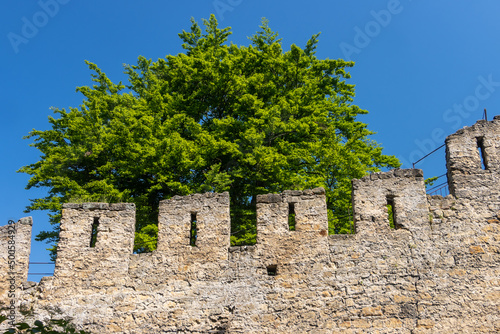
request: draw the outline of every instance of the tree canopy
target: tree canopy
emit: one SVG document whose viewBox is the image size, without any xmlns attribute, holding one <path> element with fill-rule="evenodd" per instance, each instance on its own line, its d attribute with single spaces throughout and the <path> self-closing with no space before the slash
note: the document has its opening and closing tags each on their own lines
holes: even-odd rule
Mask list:
<svg viewBox="0 0 500 334">
<path fill-rule="evenodd" d="M 95 64 L 88 62 L 95 85 L 76 88 L 85 98 L 80 108 L 54 109 L 58 117 L 48 117 L 52 129 L 44 131 L 34 130 L 26 137 L 34 139 L 33 145 L 42 153 L 40 160 L 19 170 L 31 176 L 27 187 L 48 187 L 47 197 L 32 200 L 28 210 L 50 210 L 54 230 L 40 233 L 36 238 L 50 242 L 57 241 L 62 202 L 83 201 L 134 202 L 137 206 L 137 227 L 135 248 L 137 252 L 154 250 L 156 246 L 158 203 L 163 199 L 192 193 L 229 191 L 231 199 L 232 244 L 255 243 L 255 195 L 282 191 L 286 189 L 303 189 L 321 186 L 326 188 L 330 233 L 348 233 L 352 230 L 349 216 L 351 180 L 384 167 L 396 167 L 400 165 L 396 157 L 384 155 L 380 146 L 368 137 L 373 134 L 356 116 L 368 112 L 353 104 L 354 86 L 345 81 L 351 77 L 347 70 L 355 63 L 337 59 L 319 59 L 315 56 L 319 34 L 313 35 L 303 49 L 292 43 L 288 51 L 283 50 L 281 40 L 264 19 L 258 32 L 250 38 L 250 46 L 238 46 L 228 42 L 231 28 L 219 28 L 216 18 L 212 15 L 209 20 L 203 20 L 204 31 L 194 19 L 190 29 L 179 34 L 185 52 L 153 61 L 140 56 L 136 65 L 125 65 L 129 85 L 114 83 Z"/>
</svg>

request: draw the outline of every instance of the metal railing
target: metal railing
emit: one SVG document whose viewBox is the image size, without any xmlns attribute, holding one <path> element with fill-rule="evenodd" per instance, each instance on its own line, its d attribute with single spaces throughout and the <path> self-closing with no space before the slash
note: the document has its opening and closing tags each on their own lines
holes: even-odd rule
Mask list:
<svg viewBox="0 0 500 334">
<path fill-rule="evenodd" d="M 430 195 L 440 195 L 444 197 L 448 195 L 449 193 L 448 182 L 444 182 L 428 190 L 427 189 L 427 194 Z"/>
</svg>

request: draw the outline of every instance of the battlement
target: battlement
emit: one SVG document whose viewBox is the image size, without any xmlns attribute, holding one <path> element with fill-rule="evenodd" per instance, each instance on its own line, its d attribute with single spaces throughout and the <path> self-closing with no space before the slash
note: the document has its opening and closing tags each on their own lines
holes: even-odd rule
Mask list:
<svg viewBox="0 0 500 334">
<path fill-rule="evenodd" d="M 227 260 L 227 249 L 230 244 L 230 225 L 229 196 L 227 192 L 222 194 L 213 193 L 197 194 L 182 197 L 178 196 L 160 202 L 159 213 L 159 224 L 158 251 L 168 253 L 172 255 L 195 254 L 203 259 Z"/>
<path fill-rule="evenodd" d="M 103 284 L 111 284 L 127 275 L 129 259 L 133 249 L 135 229 L 135 205 L 128 203 L 109 204 L 105 203 L 90 203 L 76 204 L 71 203 L 63 205 L 60 229 L 57 258 L 53 276 L 62 282 L 66 280 L 73 282 L 80 280 L 99 281 Z"/>
<path fill-rule="evenodd" d="M 183 271 L 192 275 L 202 266 L 211 278 L 219 275 L 222 269 L 228 267 L 230 240 L 230 221 L 229 194 L 206 193 L 175 197 L 159 202 L 159 229 L 157 250 L 152 255 L 133 256 L 133 246 L 135 219 L 135 205 L 126 203 L 114 204 L 99 203 L 65 204 L 63 210 L 57 260 L 54 275 L 58 279 L 75 281 L 75 275 L 84 280 L 110 284 L 119 277 L 130 277 L 130 261 L 152 261 L 158 265 L 159 258 L 173 258 L 185 267 Z M 325 192 L 322 188 L 301 191 L 289 190 L 279 194 L 257 195 L 257 243 L 256 247 L 259 260 L 255 264 L 263 273 L 265 268 L 281 264 L 289 269 L 289 263 L 306 262 L 302 255 L 304 251 L 317 257 L 326 256 L 328 223 Z M 392 209 L 393 228 L 423 235 L 430 233 L 430 214 L 422 169 L 395 169 L 387 172 L 373 173 L 352 182 L 352 200 L 355 231 L 359 236 L 388 234 L 391 230 L 388 207 Z M 450 136 L 446 139 L 449 183 L 452 193 L 462 198 L 499 201 L 491 196 L 497 193 L 500 145 L 500 116 L 489 122 L 481 121 Z M 169 271 L 155 268 L 156 275 L 169 276 Z M 481 168 L 481 153 L 484 161 Z"/>
<path fill-rule="evenodd" d="M 207 193 L 175 197 L 160 202 L 158 246 L 153 254 L 132 255 L 134 232 L 135 205 L 131 204 L 84 203 L 64 205 L 58 254 L 54 276 L 59 279 L 78 284 L 75 275 L 87 283 L 100 285 L 115 284 L 117 279 L 143 277 L 147 267 L 150 277 L 166 278 L 180 274 L 197 280 L 200 272 L 205 277 L 216 278 L 231 267 L 230 238 L 230 213 L 228 193 Z M 257 195 L 257 242 L 254 253 L 253 270 L 264 274 L 268 270 L 284 272 L 305 272 L 311 259 L 328 258 L 328 218 L 324 188 L 301 190 L 289 190 L 279 194 Z M 372 235 L 376 238 L 392 233 L 388 207 L 392 210 L 393 233 L 400 230 L 418 234 L 419 239 L 428 238 L 431 232 L 431 213 L 425 189 L 423 171 L 418 169 L 395 169 L 387 172 L 373 173 L 352 182 L 352 201 L 355 232 L 361 239 Z M 487 197 L 490 204 L 499 200 L 491 197 L 496 193 L 498 163 L 496 158 L 500 119 L 496 118 L 491 122 L 480 121 L 472 127 L 462 129 L 446 139 L 450 189 L 464 198 L 475 199 L 481 194 L 481 201 Z M 480 154 L 482 149 L 487 168 L 481 168 Z M 478 189 L 464 186 L 477 185 Z"/>
<path fill-rule="evenodd" d="M 500 298 L 500 199 L 498 189 L 500 177 L 500 117 L 490 122 L 481 121 L 446 138 L 448 178 L 451 195 L 446 197 L 426 195 L 423 172 L 418 169 L 397 169 L 368 175 L 352 182 L 352 200 L 355 235 L 328 235 L 328 216 L 324 189 L 294 190 L 256 196 L 256 215 L 257 243 L 252 246 L 230 247 L 230 203 L 228 193 L 210 193 L 178 196 L 159 202 L 158 248 L 153 253 L 133 254 L 135 226 L 135 205 L 97 203 L 67 204 L 63 206 L 60 237 L 54 277 L 45 279 L 34 289 L 19 290 L 18 307 L 46 318 L 54 316 L 53 310 L 57 309 L 81 326 L 99 333 L 158 333 L 162 332 L 279 333 L 382 332 L 386 333 L 493 332 L 500 330 L 499 302 Z M 29 247 L 31 228 L 30 220 L 22 220 L 18 225 L 20 244 L 28 246 L 19 269 L 25 280 Z M 7 226 L 0 229 L 1 245 L 5 250 Z"/>
<path fill-rule="evenodd" d="M 493 121 L 480 120 L 475 125 L 461 129 L 446 138 L 446 156 L 450 193 L 460 198 L 467 198 L 486 201 L 494 195 L 498 195 L 498 188 L 492 187 L 492 183 L 497 183 L 497 176 L 500 170 L 500 116 L 495 116 Z"/>
<path fill-rule="evenodd" d="M 150 274 L 156 277 L 167 277 L 175 274 L 169 270 L 176 264 L 168 262 L 173 259 L 184 268 L 178 272 L 184 272 L 186 276 L 195 275 L 203 268 L 204 275 L 219 276 L 228 265 L 230 241 L 230 213 L 228 193 L 207 193 L 175 197 L 160 202 L 159 211 L 159 229 L 157 250 L 149 254 L 132 255 L 133 249 L 135 206 L 127 203 L 113 204 L 99 203 L 67 204 L 63 205 L 60 238 L 54 276 L 60 282 L 66 281 L 72 284 L 82 284 L 81 280 L 87 284 L 105 286 L 113 283 L 113 278 L 144 276 L 144 268 L 150 267 Z M 324 189 L 318 188 L 313 190 L 297 191 L 286 191 L 281 194 L 257 195 L 257 232 L 260 258 L 263 260 L 256 266 L 262 269 L 302 254 L 301 248 L 317 249 L 324 253 L 327 248 L 328 224 Z M 289 226 L 290 216 L 293 215 L 294 227 Z M 158 265 L 162 260 L 167 267 L 162 267 Z M 140 267 L 137 262 L 143 263 Z M 290 253 L 292 247 L 295 251 Z"/>
<path fill-rule="evenodd" d="M 406 170 L 396 169 L 388 172 L 380 173 L 374 173 L 358 180 L 353 180 L 352 185 L 353 190 L 352 194 L 354 218 L 356 233 L 387 233 L 390 228 L 388 206 L 392 207 L 393 221 L 396 229 L 404 229 L 411 230 L 428 227 L 428 218 L 429 212 L 427 206 L 427 202 L 423 174 L 422 170 L 416 169 L 408 169 Z"/>
</svg>

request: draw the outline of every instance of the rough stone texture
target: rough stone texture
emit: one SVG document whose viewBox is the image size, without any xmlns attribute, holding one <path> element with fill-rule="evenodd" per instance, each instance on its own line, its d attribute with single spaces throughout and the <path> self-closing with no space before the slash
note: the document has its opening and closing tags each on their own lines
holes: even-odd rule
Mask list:
<svg viewBox="0 0 500 334">
<path fill-rule="evenodd" d="M 133 248 L 135 228 L 135 204 L 129 204 L 85 203 L 83 204 L 65 204 L 63 207 L 57 257 L 54 273 L 54 283 L 59 286 L 93 287 L 114 286 L 118 284 L 122 285 L 128 277 L 128 269 Z M 98 223 L 95 247 L 90 247 L 93 222 Z"/>
<path fill-rule="evenodd" d="M 415 169 L 402 170 L 396 169 L 391 171 L 383 173 L 374 173 L 361 179 L 352 181 L 353 195 L 353 202 L 354 220 L 357 233 L 361 234 L 374 233 L 385 233 L 389 231 L 387 203 L 389 197 L 393 202 L 393 213 L 399 228 L 409 229 L 413 230 L 417 229 L 421 229 L 425 230 L 429 228 L 429 215 L 425 190 L 423 174 L 421 170 Z"/>
<path fill-rule="evenodd" d="M 80 327 L 96 333 L 488 333 L 500 332 L 500 213 L 498 159 L 497 149 L 500 120 L 481 122 L 447 137 L 447 159 L 451 196 L 426 196 L 421 170 L 398 170 L 370 175 L 353 181 L 354 235 L 327 235 L 327 215 L 324 190 L 320 188 L 257 196 L 257 244 L 253 246 L 230 247 L 229 194 L 200 194 L 169 199 L 160 203 L 158 250 L 148 254 L 132 254 L 135 209 L 133 205 L 96 203 L 64 205 L 59 252 L 54 276 L 43 278 L 39 284 L 24 283 L 19 286 L 17 306 L 27 320 L 69 317 Z M 393 203 L 396 229 L 390 229 L 386 205 L 388 199 Z M 479 135 L 486 155 L 487 170 L 481 168 L 477 144 Z M 197 227 L 196 246 L 190 246 L 190 229 L 194 216 Z M 96 246 L 90 247 L 92 223 L 99 221 Z M 292 209 L 295 214 L 295 231 L 289 228 L 288 217 Z"/>
</svg>

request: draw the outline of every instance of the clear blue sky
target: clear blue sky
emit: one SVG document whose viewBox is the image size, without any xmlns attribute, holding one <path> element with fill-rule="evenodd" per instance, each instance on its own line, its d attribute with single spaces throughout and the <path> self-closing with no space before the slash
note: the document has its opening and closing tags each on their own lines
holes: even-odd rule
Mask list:
<svg viewBox="0 0 500 334">
<path fill-rule="evenodd" d="M 122 64 L 134 64 L 139 55 L 154 59 L 181 52 L 178 33 L 190 27 L 190 18 L 208 18 L 211 13 L 215 13 L 222 27 L 230 26 L 234 29 L 230 40 L 237 44 L 249 45 L 247 38 L 257 30 L 262 17 L 268 18 L 272 29 L 279 32 L 286 50 L 292 42 L 303 47 L 312 34 L 321 32 L 317 55 L 321 58 L 348 58 L 356 62 L 350 82 L 356 85 L 355 104 L 369 111 L 368 115 L 358 118 L 378 133 L 372 137 L 385 148 L 385 153 L 398 156 L 407 168 L 426 153 L 442 144 L 446 135 L 481 118 L 483 109 L 487 108 L 489 119 L 500 112 L 500 19 L 500 2 L 493 0 L 468 1 L 458 0 L 297 1 L 241 0 L 142 1 L 52 0 L 4 0 L 0 5 L 0 62 L 1 84 L 0 105 L 3 109 L 1 127 L 3 161 L 0 173 L 2 192 L 0 204 L 1 226 L 26 215 L 23 211 L 30 199 L 44 196 L 44 190 L 24 190 L 29 176 L 15 172 L 21 167 L 39 160 L 38 152 L 29 146 L 30 140 L 21 139 L 32 129 L 47 129 L 51 106 L 63 108 L 80 106 L 83 97 L 75 92 L 75 87 L 91 84 L 90 73 L 83 60 L 94 62 L 114 81 L 125 81 Z M 423 169 L 426 178 L 445 173 L 444 150 L 440 151 L 416 166 Z M 34 234 L 50 228 L 46 212 L 34 212 Z M 33 242 L 31 261 L 49 261 L 44 244 Z M 31 272 L 50 271 L 52 267 L 32 266 Z M 30 280 L 38 280 L 39 276 L 30 276 Z"/>
</svg>

